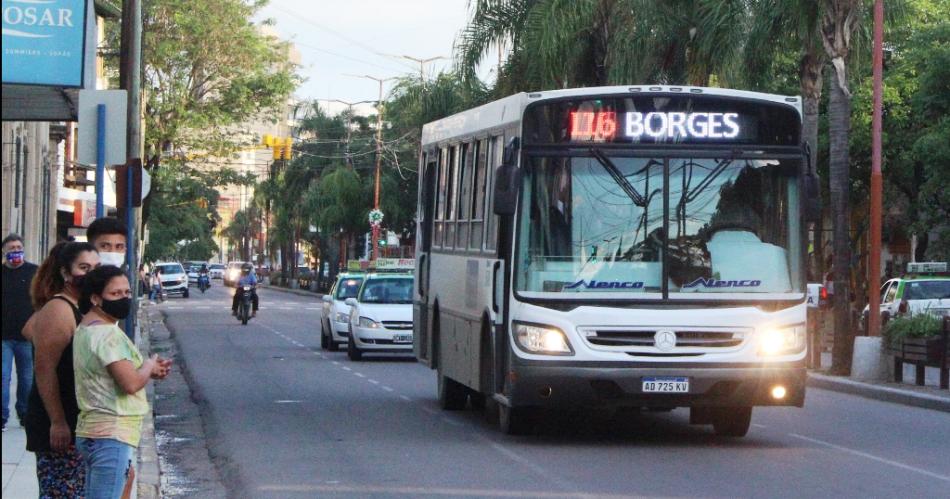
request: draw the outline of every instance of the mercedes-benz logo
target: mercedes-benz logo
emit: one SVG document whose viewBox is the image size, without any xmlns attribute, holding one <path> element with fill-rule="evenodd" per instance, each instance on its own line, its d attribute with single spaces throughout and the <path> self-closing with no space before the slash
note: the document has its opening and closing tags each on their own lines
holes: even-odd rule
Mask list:
<svg viewBox="0 0 950 499">
<path fill-rule="evenodd" d="M 676 347 L 677 339 L 675 332 L 666 330 L 662 330 L 655 333 L 654 339 L 655 347 L 662 351 L 669 351 Z"/>
</svg>

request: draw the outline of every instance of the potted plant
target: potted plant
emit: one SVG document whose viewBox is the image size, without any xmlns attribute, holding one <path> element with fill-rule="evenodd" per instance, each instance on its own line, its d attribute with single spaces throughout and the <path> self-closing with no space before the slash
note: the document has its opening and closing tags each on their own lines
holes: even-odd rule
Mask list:
<svg viewBox="0 0 950 499">
<path fill-rule="evenodd" d="M 918 313 L 908 316 L 902 316 L 890 320 L 884 328 L 883 334 L 888 353 L 906 360 L 930 363 L 935 363 L 939 362 L 945 349 L 943 331 L 943 321 L 940 317 L 927 313 Z"/>
</svg>

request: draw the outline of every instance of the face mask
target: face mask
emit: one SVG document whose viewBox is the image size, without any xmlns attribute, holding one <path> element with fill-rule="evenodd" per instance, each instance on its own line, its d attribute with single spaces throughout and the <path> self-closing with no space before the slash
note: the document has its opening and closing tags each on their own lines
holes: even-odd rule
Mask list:
<svg viewBox="0 0 950 499">
<path fill-rule="evenodd" d="M 11 251 L 6 254 L 6 260 L 10 263 L 14 265 L 20 265 L 23 261 L 24 251 Z"/>
<path fill-rule="evenodd" d="M 77 292 L 82 290 L 85 278 L 85 275 L 72 275 L 71 278 L 70 283 Z"/>
<path fill-rule="evenodd" d="M 99 254 L 100 258 L 100 263 L 105 266 L 108 265 L 120 267 L 125 263 L 126 254 L 117 252 L 103 252 Z"/>
<path fill-rule="evenodd" d="M 113 300 L 106 300 L 104 299 L 99 307 L 107 314 L 117 319 L 122 320 L 126 318 L 130 314 L 132 302 L 130 297 Z"/>
</svg>

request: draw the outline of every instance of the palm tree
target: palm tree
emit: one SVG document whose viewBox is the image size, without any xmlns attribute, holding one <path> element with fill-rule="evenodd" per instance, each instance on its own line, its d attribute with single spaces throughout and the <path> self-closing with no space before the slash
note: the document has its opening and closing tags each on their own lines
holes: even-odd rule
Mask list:
<svg viewBox="0 0 950 499">
<path fill-rule="evenodd" d="M 849 195 L 850 185 L 850 171 L 849 142 L 851 118 L 851 94 L 848 84 L 848 60 L 851 52 L 853 39 L 864 13 L 863 0 L 823 0 L 824 11 L 821 18 L 821 41 L 833 68 L 828 112 L 830 149 L 829 154 L 829 180 L 833 221 L 834 273 L 834 339 L 832 371 L 841 374 L 850 373 L 854 334 L 852 330 L 850 294 L 851 240 L 850 236 L 851 216 Z"/>
</svg>

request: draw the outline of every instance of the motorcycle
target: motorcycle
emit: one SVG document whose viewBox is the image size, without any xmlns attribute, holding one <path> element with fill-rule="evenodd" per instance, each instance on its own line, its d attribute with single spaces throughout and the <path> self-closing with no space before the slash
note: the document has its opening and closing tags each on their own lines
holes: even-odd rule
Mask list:
<svg viewBox="0 0 950 499">
<path fill-rule="evenodd" d="M 245 285 L 241 288 L 242 294 L 239 304 L 238 302 L 237 318 L 241 321 L 242 325 L 246 325 L 252 314 L 253 296 L 254 286 L 249 285 Z"/>
<path fill-rule="evenodd" d="M 203 273 L 198 275 L 198 287 L 203 294 L 210 286 L 210 279 L 207 273 Z"/>
</svg>

